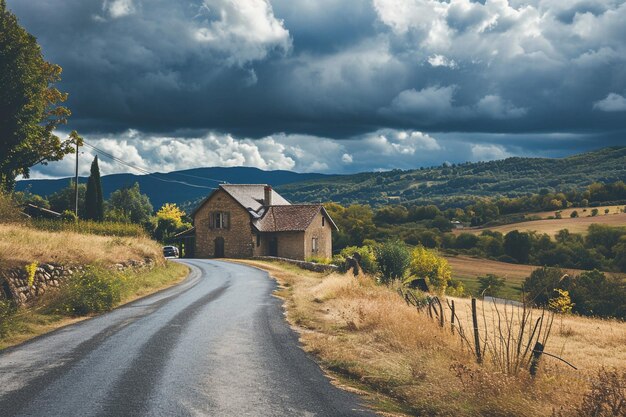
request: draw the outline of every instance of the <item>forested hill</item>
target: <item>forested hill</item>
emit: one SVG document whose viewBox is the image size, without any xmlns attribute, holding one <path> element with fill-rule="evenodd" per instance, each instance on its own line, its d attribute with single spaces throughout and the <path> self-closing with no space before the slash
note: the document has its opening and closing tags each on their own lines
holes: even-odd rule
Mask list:
<svg viewBox="0 0 626 417">
<path fill-rule="evenodd" d="M 542 190 L 559 191 L 583 187 L 595 181 L 603 182 L 626 181 L 626 147 L 612 147 L 559 159 L 514 157 L 496 161 L 447 165 L 406 171 L 396 170 L 380 173 L 364 173 L 352 175 L 332 176 L 277 187 L 279 192 L 291 201 L 303 202 L 326 201 L 333 201 L 345 204 L 357 203 L 374 205 L 404 203 L 408 202 L 446 204 L 455 205 L 478 196 L 517 196 L 529 193 L 536 193 Z"/>
</svg>

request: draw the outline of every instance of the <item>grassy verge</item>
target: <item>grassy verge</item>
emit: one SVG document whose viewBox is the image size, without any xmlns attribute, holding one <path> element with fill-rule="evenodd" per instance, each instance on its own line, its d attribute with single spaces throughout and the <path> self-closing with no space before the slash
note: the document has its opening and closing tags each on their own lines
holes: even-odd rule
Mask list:
<svg viewBox="0 0 626 417">
<path fill-rule="evenodd" d="M 622 322 L 571 317 L 562 324 L 557 321 L 553 330 L 559 334 L 548 347 L 551 352 L 558 354 L 575 352 L 580 370 L 575 372 L 557 361 L 543 360 L 538 376 L 533 380 L 527 373 L 510 376 L 504 375 L 488 363 L 478 366 L 473 357 L 461 344 L 459 338 L 440 328 L 424 314 L 405 304 L 392 288 L 376 285 L 370 277 L 334 274 L 326 275 L 299 270 L 293 266 L 256 261 L 245 262 L 269 271 L 282 286 L 277 295 L 284 298 L 288 320 L 299 332 L 305 350 L 315 355 L 322 366 L 342 382 L 352 387 L 367 391 L 379 410 L 415 415 L 476 416 L 546 416 L 579 403 L 589 386 L 589 381 L 604 367 L 624 370 L 623 360 L 626 356 L 626 324 Z"/>
<path fill-rule="evenodd" d="M 32 227 L 41 230 L 52 232 L 72 232 L 76 233 L 106 236 L 131 237 L 146 237 L 146 233 L 144 229 L 141 225 L 129 223 L 111 222 L 100 222 L 85 220 L 79 220 L 75 222 L 62 221 L 58 220 L 40 219 L 33 219 L 28 224 Z"/>
<path fill-rule="evenodd" d="M 15 310 L 0 319 L 5 335 L 0 338 L 0 349 L 15 345 L 63 326 L 74 323 L 99 313 L 178 283 L 188 275 L 188 266 L 173 262 L 168 262 L 149 270 L 128 271 L 120 273 L 96 267 L 88 269 L 85 274 L 72 277 L 58 292 L 50 292 L 35 306 Z"/>
<path fill-rule="evenodd" d="M 160 245 L 144 235 L 139 237 L 126 237 L 93 235 L 64 230 L 60 231 L 48 231 L 36 229 L 25 224 L 0 224 L 0 260 L 8 264 L 24 264 L 36 261 L 40 263 L 50 262 L 68 265 L 111 264 L 135 260 L 141 261 L 149 257 L 158 261 L 163 259 Z"/>
</svg>

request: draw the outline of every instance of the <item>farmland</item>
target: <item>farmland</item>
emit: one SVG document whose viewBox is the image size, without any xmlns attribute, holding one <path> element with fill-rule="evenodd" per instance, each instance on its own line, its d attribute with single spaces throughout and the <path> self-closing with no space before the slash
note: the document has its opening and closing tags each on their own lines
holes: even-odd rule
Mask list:
<svg viewBox="0 0 626 417">
<path fill-rule="evenodd" d="M 539 266 L 508 263 L 485 259 L 474 258 L 467 256 L 445 256 L 451 267 L 453 279 L 463 282 L 466 291 L 476 294 L 478 290 L 478 284 L 477 277 L 489 274 L 493 274 L 506 279 L 505 286 L 501 295 L 506 298 L 513 299 L 518 299 L 520 295 L 522 282 Z M 584 271 L 574 269 L 566 269 L 563 270 L 572 275 L 576 275 Z"/>
<path fill-rule="evenodd" d="M 622 226 L 626 226 L 626 213 L 619 213 L 600 216 L 556 219 L 535 220 L 515 223 L 497 226 L 480 228 L 462 229 L 455 230 L 455 234 L 466 233 L 479 234 L 486 230 L 496 231 L 505 234 L 511 231 L 516 230 L 523 232 L 535 231 L 539 233 L 545 233 L 553 237 L 560 230 L 567 229 L 572 233 L 586 234 L 590 225 L 595 224 L 603 224 L 615 227 Z"/>
</svg>

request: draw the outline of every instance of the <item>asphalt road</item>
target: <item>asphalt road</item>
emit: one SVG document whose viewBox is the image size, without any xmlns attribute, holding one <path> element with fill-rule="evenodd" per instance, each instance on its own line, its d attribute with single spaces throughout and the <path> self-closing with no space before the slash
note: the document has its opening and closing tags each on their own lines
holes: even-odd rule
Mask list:
<svg viewBox="0 0 626 417">
<path fill-rule="evenodd" d="M 334 387 L 317 366 L 298 346 L 297 336 L 285 322 L 280 300 L 270 295 L 275 285 L 264 272 L 241 265 L 209 260 L 184 260 L 192 269 L 190 276 L 180 285 L 122 307 L 112 312 L 56 331 L 0 353 L 0 416 L 63 416 L 325 416 L 374 416 L 362 404 L 357 396 Z"/>
</svg>

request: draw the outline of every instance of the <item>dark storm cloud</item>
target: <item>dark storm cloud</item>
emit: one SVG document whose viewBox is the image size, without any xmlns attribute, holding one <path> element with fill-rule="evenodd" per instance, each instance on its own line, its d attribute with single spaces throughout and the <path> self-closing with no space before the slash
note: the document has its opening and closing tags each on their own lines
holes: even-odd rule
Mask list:
<svg viewBox="0 0 626 417">
<path fill-rule="evenodd" d="M 293 161 L 292 169 L 355 170 L 370 164 L 369 151 L 386 146 L 400 152 L 376 168 L 391 168 L 398 155 L 403 155 L 402 166 L 425 164 L 435 160 L 531 154 L 557 154 L 559 149 L 582 150 L 620 142 L 626 123 L 626 3 L 610 0 L 559 1 L 555 0 L 506 1 L 434 0 L 271 0 L 190 0 L 186 1 L 148 0 L 8 0 L 8 4 L 28 30 L 37 36 L 48 59 L 64 67 L 61 89 L 70 93 L 69 105 L 74 113 L 70 127 L 99 138 L 113 134 L 132 142 L 127 129 L 135 129 L 144 142 L 163 136 L 209 141 L 211 134 L 224 139 L 232 133 L 235 146 L 224 152 L 238 152 L 238 146 L 270 138 L 287 147 L 284 155 Z M 297 153 L 303 139 L 337 146 L 337 164 L 321 165 L 325 155 L 317 155 L 317 166 Z M 402 137 L 418 132 L 440 142 L 438 147 L 412 139 L 406 148 Z M 271 166 L 270 161 L 251 158 L 242 163 Z M 289 159 L 280 159 L 279 166 L 289 168 Z M 346 143 L 359 141 L 362 151 Z"/>
</svg>

